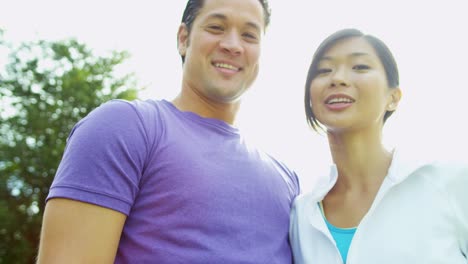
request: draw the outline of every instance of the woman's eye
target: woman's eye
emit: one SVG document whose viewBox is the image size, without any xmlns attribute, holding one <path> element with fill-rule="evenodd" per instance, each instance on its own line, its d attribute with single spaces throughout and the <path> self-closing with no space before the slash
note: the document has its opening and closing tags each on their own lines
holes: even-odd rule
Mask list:
<svg viewBox="0 0 468 264">
<path fill-rule="evenodd" d="M 319 68 L 317 71 L 318 74 L 323 74 L 331 72 L 331 69 L 327 68 Z"/>
<path fill-rule="evenodd" d="M 370 69 L 370 67 L 366 65 L 362 64 L 358 64 L 358 65 L 353 66 L 353 69 L 358 70 L 365 70 Z"/>
</svg>

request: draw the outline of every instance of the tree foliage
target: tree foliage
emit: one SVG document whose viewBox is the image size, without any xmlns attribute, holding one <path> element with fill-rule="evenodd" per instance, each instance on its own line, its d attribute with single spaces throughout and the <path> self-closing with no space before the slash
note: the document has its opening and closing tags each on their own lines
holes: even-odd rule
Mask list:
<svg viewBox="0 0 468 264">
<path fill-rule="evenodd" d="M 59 163 L 66 143 L 66 139 L 74 124 L 93 109 L 104 102 L 114 98 L 136 99 L 135 79 L 133 74 L 118 75 L 119 66 L 129 55 L 125 52 L 113 52 L 109 54 L 97 56 L 85 45 L 73 39 L 53 42 L 43 41 L 28 42 L 14 48 L 5 42 L 0 30 L 0 47 L 9 49 L 10 55 L 4 69 L 0 69 L 0 235 L 0 263 L 33 263 L 37 252 L 43 210 L 45 205 L 45 199 Z"/>
</svg>

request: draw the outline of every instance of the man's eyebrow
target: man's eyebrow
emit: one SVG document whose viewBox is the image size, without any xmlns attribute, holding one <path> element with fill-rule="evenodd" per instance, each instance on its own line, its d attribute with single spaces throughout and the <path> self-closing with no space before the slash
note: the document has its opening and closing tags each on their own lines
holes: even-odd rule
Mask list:
<svg viewBox="0 0 468 264">
<path fill-rule="evenodd" d="M 247 25 L 250 27 L 255 28 L 253 29 L 259 32 L 262 32 L 261 27 L 257 24 L 253 22 L 247 22 Z"/>
<path fill-rule="evenodd" d="M 208 16 L 208 19 L 215 19 L 226 20 L 228 19 L 226 15 L 219 13 L 213 13 Z M 248 27 L 251 27 L 260 32 L 262 31 L 260 26 L 256 23 L 252 22 L 248 22 L 246 23 Z"/>
<path fill-rule="evenodd" d="M 220 13 L 212 13 L 214 14 L 210 14 L 208 17 L 208 19 L 212 18 L 224 20 L 227 20 L 227 16 L 224 15 Z"/>
</svg>

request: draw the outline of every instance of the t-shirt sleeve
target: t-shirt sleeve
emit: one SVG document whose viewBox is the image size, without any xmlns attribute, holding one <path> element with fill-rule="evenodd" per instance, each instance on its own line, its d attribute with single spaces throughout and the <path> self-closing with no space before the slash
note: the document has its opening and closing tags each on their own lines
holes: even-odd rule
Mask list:
<svg viewBox="0 0 468 264">
<path fill-rule="evenodd" d="M 132 103 L 120 100 L 114 100 L 101 105 L 75 125 L 69 136 L 64 153 L 48 195 L 47 200 L 54 198 L 67 198 L 97 205 L 112 209 L 128 215 L 139 188 L 139 183 L 144 167 L 149 144 L 148 138 L 142 117 Z"/>
<path fill-rule="evenodd" d="M 295 196 L 299 195 L 300 193 L 301 195 L 300 181 L 298 175 L 297 176 L 296 172 L 293 172 L 294 183 L 295 187 Z"/>
<path fill-rule="evenodd" d="M 293 198 L 299 195 L 301 192 L 300 184 L 298 175 L 297 174 L 295 171 L 289 168 L 284 164 L 282 162 L 282 166 L 283 168 L 287 173 L 289 177 L 288 185 L 292 194 Z"/>
</svg>

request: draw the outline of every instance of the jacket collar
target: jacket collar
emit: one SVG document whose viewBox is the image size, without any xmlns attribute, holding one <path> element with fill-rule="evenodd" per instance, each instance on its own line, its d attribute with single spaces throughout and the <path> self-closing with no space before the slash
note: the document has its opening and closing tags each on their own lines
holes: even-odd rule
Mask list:
<svg viewBox="0 0 468 264">
<path fill-rule="evenodd" d="M 390 181 L 391 186 L 398 184 L 402 182 L 421 167 L 428 163 L 428 161 L 414 156 L 409 157 L 405 156 L 398 150 L 394 149 L 391 163 L 386 177 L 386 181 Z M 314 187 L 308 198 L 311 201 L 317 202 L 322 200 L 331 189 L 335 185 L 338 178 L 338 172 L 336 164 L 331 164 L 330 169 L 329 176 L 320 178 Z"/>
</svg>

